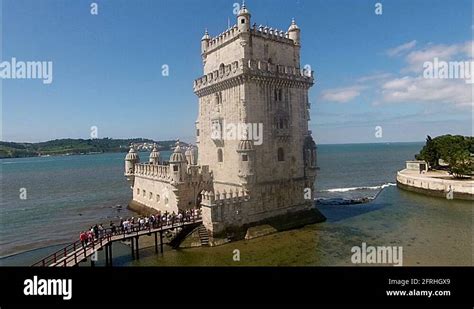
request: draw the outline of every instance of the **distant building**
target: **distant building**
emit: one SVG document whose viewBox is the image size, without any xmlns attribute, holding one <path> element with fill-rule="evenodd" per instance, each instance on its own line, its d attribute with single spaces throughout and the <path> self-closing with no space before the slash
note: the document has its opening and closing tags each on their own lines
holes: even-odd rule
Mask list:
<svg viewBox="0 0 474 309">
<path fill-rule="evenodd" d="M 410 161 L 406 161 L 406 168 L 407 170 L 416 171 L 423 173 L 428 171 L 428 165 L 426 161 L 420 160 L 414 160 Z"/>
<path fill-rule="evenodd" d="M 163 163 L 158 150 L 154 148 L 147 163 L 140 163 L 137 151 L 132 147 L 125 160 L 125 175 L 130 182 L 133 192 L 132 208 L 161 210 L 171 212 L 194 207 L 202 207 L 203 223 L 212 238 L 261 223 L 281 222 L 288 227 L 314 222 L 321 219 L 314 207 L 314 185 L 317 169 L 316 145 L 308 129 L 309 111 L 308 90 L 314 83 L 312 71 L 300 69 L 300 30 L 293 19 L 287 32 L 264 26 L 251 25 L 251 14 L 244 4 L 237 17 L 237 24 L 215 37 L 211 37 L 206 30 L 201 40 L 201 46 L 204 75 L 194 81 L 194 91 L 199 99 L 199 111 L 196 123 L 197 148 L 183 149 L 178 142 L 167 163 Z M 222 128 L 245 125 L 242 135 L 229 137 Z M 250 133 L 249 129 L 260 127 L 262 140 L 259 144 Z"/>
</svg>

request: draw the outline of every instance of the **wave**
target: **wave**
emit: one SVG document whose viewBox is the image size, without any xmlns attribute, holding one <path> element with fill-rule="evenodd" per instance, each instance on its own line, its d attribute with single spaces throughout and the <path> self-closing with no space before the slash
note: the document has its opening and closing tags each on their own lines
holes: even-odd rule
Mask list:
<svg viewBox="0 0 474 309">
<path fill-rule="evenodd" d="M 385 184 L 377 186 L 369 186 L 357 187 L 337 188 L 330 189 L 324 190 L 322 191 L 331 192 L 345 192 L 359 190 L 379 190 L 392 186 L 396 186 L 396 184 L 394 183 L 385 183 Z"/>
</svg>

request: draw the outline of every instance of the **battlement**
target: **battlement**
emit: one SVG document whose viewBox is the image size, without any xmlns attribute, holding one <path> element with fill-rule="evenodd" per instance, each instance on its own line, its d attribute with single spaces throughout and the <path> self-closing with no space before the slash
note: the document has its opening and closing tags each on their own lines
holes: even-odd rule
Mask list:
<svg viewBox="0 0 474 309">
<path fill-rule="evenodd" d="M 240 59 L 241 60 L 235 61 L 231 64 L 221 66 L 219 70 L 216 70 L 195 80 L 193 87 L 195 92 L 210 86 L 236 77 L 242 74 L 258 75 L 264 77 L 290 79 L 297 81 L 307 82 L 312 84 L 314 79 L 314 71 L 311 71 L 294 67 L 275 64 L 263 61 L 257 61 L 252 59 L 248 60 Z"/>
<path fill-rule="evenodd" d="M 202 191 L 202 203 L 208 206 L 220 205 L 224 204 L 240 202 L 247 201 L 250 199 L 248 192 L 242 189 L 243 190 L 235 190 L 237 191 L 230 190 L 227 193 L 225 190 L 221 193 L 218 191 L 215 193 L 211 191 Z"/>
<path fill-rule="evenodd" d="M 171 179 L 170 169 L 170 165 L 158 165 L 146 163 L 136 163 L 134 166 L 134 175 L 137 176 L 145 176 L 151 178 L 163 180 L 168 181 Z"/>
<path fill-rule="evenodd" d="M 211 37 L 209 41 L 209 45 L 208 49 L 204 54 L 210 53 L 211 52 L 217 49 L 222 45 L 227 42 L 238 37 L 241 32 L 238 29 L 237 25 L 233 25 L 233 26 L 227 29 L 227 30 L 220 34 L 214 37 Z"/>
<path fill-rule="evenodd" d="M 161 165 L 146 163 L 136 163 L 134 166 L 134 176 L 143 176 L 145 177 L 163 181 L 170 182 L 172 178 L 171 170 L 169 165 Z M 212 179 L 212 173 L 207 165 L 206 166 L 188 165 L 186 172 L 186 178 L 184 181 L 190 182 L 199 181 L 208 181 Z"/>
<path fill-rule="evenodd" d="M 295 45 L 295 42 L 289 38 L 289 32 L 280 30 L 271 27 L 260 25 L 257 27 L 255 23 L 250 30 L 251 35 L 257 36 L 277 42 Z M 222 46 L 228 42 L 234 39 L 238 38 L 241 33 L 236 25 L 234 25 L 223 32 L 216 36 L 209 39 L 209 45 L 207 50 L 204 54 L 208 54 L 214 51 Z"/>
<path fill-rule="evenodd" d="M 289 37 L 289 33 L 286 31 L 278 30 L 278 29 L 266 26 L 260 25 L 258 27 L 254 24 L 253 28 L 250 31 L 252 35 L 258 36 L 278 42 L 294 45 L 296 43 L 291 39 Z"/>
</svg>

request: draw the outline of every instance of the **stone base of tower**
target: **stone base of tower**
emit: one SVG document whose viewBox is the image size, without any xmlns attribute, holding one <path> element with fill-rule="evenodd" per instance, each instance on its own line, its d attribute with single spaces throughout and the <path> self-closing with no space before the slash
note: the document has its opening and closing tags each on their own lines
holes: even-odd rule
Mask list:
<svg viewBox="0 0 474 309">
<path fill-rule="evenodd" d="M 134 200 L 131 200 L 128 205 L 128 209 L 129 209 L 141 215 L 146 215 L 156 214 L 157 212 L 157 210 L 155 208 L 147 206 L 138 202 Z"/>
<path fill-rule="evenodd" d="M 209 222 L 206 217 L 209 213 L 209 208 L 204 206 L 203 209 L 203 218 L 204 224 L 209 233 L 210 241 L 210 245 L 218 245 L 227 242 L 223 240 L 239 240 L 244 239 L 249 229 L 255 227 L 264 225 L 272 227 L 275 231 L 283 231 L 302 227 L 306 225 L 323 222 L 326 220 L 325 216 L 313 205 L 304 204 L 304 205 L 293 206 L 285 210 L 276 212 L 272 215 L 271 213 L 266 213 L 264 217 L 255 216 L 254 218 L 248 218 L 248 222 L 241 224 L 238 222 L 226 221 L 228 222 Z"/>
</svg>

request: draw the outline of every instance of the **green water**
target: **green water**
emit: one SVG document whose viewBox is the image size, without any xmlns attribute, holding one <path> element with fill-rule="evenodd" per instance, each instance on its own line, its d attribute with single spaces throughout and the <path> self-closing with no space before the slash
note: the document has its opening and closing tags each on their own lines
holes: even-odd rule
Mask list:
<svg viewBox="0 0 474 309">
<path fill-rule="evenodd" d="M 447 200 L 428 197 L 409 192 L 402 191 L 395 187 L 389 187 L 380 194 L 376 201 L 368 204 L 348 206 L 325 206 L 319 208 L 328 219 L 326 222 L 305 227 L 301 229 L 282 232 L 247 241 L 240 241 L 216 247 L 192 248 L 166 252 L 163 256 L 154 254 L 152 249 L 144 249 L 138 261 L 131 261 L 123 265 L 146 266 L 267 266 L 351 266 L 351 248 L 366 243 L 373 246 L 403 246 L 403 266 L 454 265 L 473 265 L 473 208 L 469 202 Z M 234 261 L 234 249 L 240 250 L 240 261 Z"/>
</svg>

